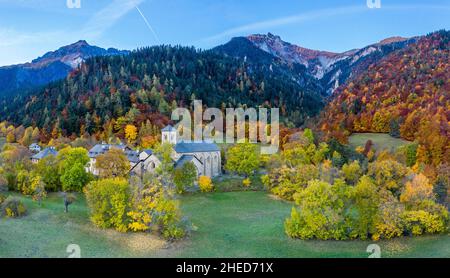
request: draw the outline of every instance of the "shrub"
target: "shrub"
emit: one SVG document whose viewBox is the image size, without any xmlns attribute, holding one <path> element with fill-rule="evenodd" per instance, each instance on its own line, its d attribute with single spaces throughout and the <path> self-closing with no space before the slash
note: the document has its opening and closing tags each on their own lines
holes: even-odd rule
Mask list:
<svg viewBox="0 0 450 278">
<path fill-rule="evenodd" d="M 9 218 L 15 218 L 24 216 L 27 212 L 27 208 L 26 207 L 19 199 L 11 197 L 7 197 L 3 202 L 1 206 L 1 210 L 4 215 Z"/>
<path fill-rule="evenodd" d="M 408 168 L 400 163 L 394 160 L 390 159 L 381 160 L 380 156 L 377 161 L 369 164 L 368 174 L 373 178 L 377 186 L 390 190 L 396 198 L 401 194 L 404 184 L 403 180 L 409 173 Z"/>
<path fill-rule="evenodd" d="M 86 199 L 90 209 L 92 222 L 99 227 L 104 228 L 114 228 L 121 232 L 126 232 L 128 229 L 128 221 L 127 214 L 130 204 L 130 190 L 128 182 L 124 179 L 120 178 L 115 178 L 111 179 L 105 179 L 97 181 L 94 181 L 88 184 L 85 189 Z"/>
<path fill-rule="evenodd" d="M 313 180 L 319 178 L 319 172 L 317 167 L 313 165 L 300 165 L 295 168 L 285 167 L 274 169 L 270 172 L 263 182 L 269 189 L 272 193 L 284 199 L 289 200 L 293 200 L 294 193 L 300 192 L 304 188 L 305 188 L 309 180 Z"/>
<path fill-rule="evenodd" d="M 156 222 L 160 227 L 161 233 L 165 239 L 172 240 L 183 238 L 185 235 L 185 230 L 182 226 L 180 221 L 181 217 L 178 202 L 174 200 L 172 200 L 162 197 L 157 203 L 156 209 L 156 213 L 157 217 Z"/>
<path fill-rule="evenodd" d="M 401 236 L 404 230 L 404 221 L 402 217 L 405 210 L 404 205 L 398 201 L 398 199 L 393 196 L 392 193 L 384 189 L 380 194 L 381 200 L 378 213 L 376 217 L 375 224 L 375 228 L 376 232 L 372 236 L 373 240 L 385 239 L 389 239 Z"/>
<path fill-rule="evenodd" d="M 347 194 L 348 187 L 344 182 L 340 181 L 334 185 L 318 180 L 309 181 L 307 188 L 296 194 L 294 198 L 299 206 L 299 210 L 292 208 L 291 217 L 285 221 L 285 231 L 291 237 L 303 239 L 311 239 L 315 238 L 324 240 L 331 239 L 343 240 L 347 238 L 346 230 L 347 218 L 345 212 L 346 208 L 343 200 Z"/>
<path fill-rule="evenodd" d="M 130 218 L 129 229 L 136 232 L 141 231 L 156 230 L 165 238 L 169 240 L 174 240 L 179 239 L 185 236 L 187 230 L 187 226 L 181 219 L 181 215 L 178 201 L 171 199 L 166 193 L 159 180 L 155 179 L 151 180 L 146 180 L 142 185 L 131 182 L 134 194 L 132 201 L 132 208 L 127 214 Z"/>
<path fill-rule="evenodd" d="M 430 234 L 435 233 L 443 233 L 446 229 L 445 221 L 443 221 L 439 215 L 435 214 L 422 210 L 418 210 L 416 211 L 407 211 L 403 214 L 403 218 L 405 222 L 406 231 L 410 234 L 417 236 L 426 233 Z"/>
<path fill-rule="evenodd" d="M 191 162 L 190 162 L 183 164 L 182 167 L 181 167 L 174 170 L 173 179 L 177 189 L 178 194 L 179 193 L 183 193 L 187 187 L 189 187 L 193 185 L 196 179 L 197 175 L 197 171 L 196 166 Z"/>
<path fill-rule="evenodd" d="M 400 201 L 411 206 L 413 206 L 425 200 L 434 198 L 433 193 L 433 186 L 429 181 L 427 177 L 420 173 L 420 174 L 414 176 L 413 180 L 407 182 L 401 195 L 400 196 Z"/>
<path fill-rule="evenodd" d="M 363 172 L 361 168 L 358 160 L 356 160 L 349 164 L 344 164 L 342 168 L 342 172 L 345 179 L 349 184 L 356 184 L 361 176 Z"/>
<path fill-rule="evenodd" d="M 248 178 L 247 178 L 243 180 L 243 186 L 245 187 L 249 187 L 251 184 L 251 180 Z"/>
<path fill-rule="evenodd" d="M 45 189 L 45 185 L 40 176 L 36 176 L 32 178 L 30 182 L 31 183 L 30 186 L 33 191 L 32 198 L 39 203 L 40 206 L 42 201 L 42 200 L 46 198 L 47 197 L 47 193 Z"/>
<path fill-rule="evenodd" d="M 236 174 L 241 175 L 249 176 L 259 169 L 260 161 L 260 154 L 258 148 L 255 144 L 247 143 L 238 143 L 228 149 L 227 154 L 227 158 L 225 166 L 226 170 Z"/>
<path fill-rule="evenodd" d="M 214 188 L 212 182 L 211 178 L 206 176 L 200 176 L 198 181 L 201 192 L 209 192 L 213 191 Z"/>
<path fill-rule="evenodd" d="M 1 194 L 0 195 L 0 205 L 2 205 L 2 203 L 6 200 L 6 196 L 5 196 Z"/>
<path fill-rule="evenodd" d="M 375 232 L 375 218 L 378 212 L 380 202 L 379 197 L 376 186 L 371 178 L 367 176 L 363 176 L 359 181 L 355 187 L 353 195 L 354 202 L 354 206 L 357 212 L 357 216 L 352 226 L 354 228 L 352 237 L 358 237 L 362 239 L 366 239 Z"/>
<path fill-rule="evenodd" d="M 63 175 L 60 178 L 60 179 L 62 186 L 63 191 L 74 191 L 81 192 L 84 186 L 90 181 L 91 177 L 86 171 L 83 165 L 79 163 L 75 163 L 75 164 L 70 167 L 70 168 L 65 170 Z"/>
</svg>

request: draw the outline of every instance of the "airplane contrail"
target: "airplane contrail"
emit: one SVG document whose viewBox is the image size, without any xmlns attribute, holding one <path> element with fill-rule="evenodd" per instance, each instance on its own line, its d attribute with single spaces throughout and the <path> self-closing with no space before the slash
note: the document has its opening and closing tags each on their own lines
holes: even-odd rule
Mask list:
<svg viewBox="0 0 450 278">
<path fill-rule="evenodd" d="M 138 12 L 139 12 L 147 26 L 152 33 L 154 37 L 158 43 L 159 44 L 161 44 L 161 41 L 160 41 L 158 36 L 142 12 L 139 8 L 138 6 L 135 6 Z"/>
</svg>

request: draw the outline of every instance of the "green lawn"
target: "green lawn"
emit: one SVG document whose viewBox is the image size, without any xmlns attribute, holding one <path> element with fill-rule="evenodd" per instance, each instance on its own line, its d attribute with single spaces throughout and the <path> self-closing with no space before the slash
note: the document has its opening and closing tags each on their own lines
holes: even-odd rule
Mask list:
<svg viewBox="0 0 450 278">
<path fill-rule="evenodd" d="M 370 241 L 349 241 L 345 242 L 333 241 L 306 241 L 290 239 L 285 235 L 283 225 L 284 220 L 290 213 L 292 204 L 274 199 L 263 192 L 232 192 L 228 193 L 216 193 L 183 197 L 183 212 L 189 216 L 198 229 L 187 243 L 185 247 L 180 250 L 179 255 L 187 257 L 313 257 L 367 257 L 366 249 Z M 382 251 L 382 256 L 391 257 L 450 257 L 450 238 L 447 234 L 442 236 L 428 236 L 420 238 L 404 238 L 378 242 Z"/>
<path fill-rule="evenodd" d="M 20 199 L 24 201 L 29 210 L 29 214 L 23 218 L 15 219 L 0 218 L 0 257 L 67 257 L 66 248 L 69 244 L 80 244 L 82 257 L 107 257 L 164 256 L 165 252 L 163 248 L 167 243 L 157 237 L 141 234 L 122 234 L 112 230 L 102 230 L 95 228 L 88 220 L 88 210 L 84 199 L 81 195 L 75 204 L 69 206 L 69 213 L 64 213 L 64 208 L 61 197 L 56 194 L 51 194 L 49 198 L 43 202 L 42 208 L 28 198 L 18 195 Z"/>
<path fill-rule="evenodd" d="M 0 257 L 65 257 L 67 245 L 73 243 L 80 245 L 82 257 L 367 257 L 366 248 L 371 242 L 358 241 L 348 242 L 326 241 L 305 241 L 289 239 L 284 233 L 283 221 L 289 215 L 292 204 L 274 199 L 263 192 L 230 192 L 224 193 L 198 194 L 183 196 L 181 200 L 183 213 L 188 216 L 197 228 L 189 238 L 175 244 L 168 244 L 152 235 L 144 234 L 123 234 L 110 230 L 99 230 L 89 223 L 86 205 L 82 197 L 71 207 L 68 214 L 64 214 L 61 198 L 53 193 L 40 208 L 28 198 L 19 196 L 28 206 L 30 214 L 20 219 L 0 219 Z M 384 257 L 450 257 L 450 237 L 446 235 L 415 238 L 403 238 L 379 243 Z"/>
<path fill-rule="evenodd" d="M 376 133 L 354 133 L 349 138 L 349 145 L 355 148 L 359 146 L 364 147 L 367 141 L 371 139 L 374 144 L 374 148 L 378 151 L 385 149 L 390 150 L 394 150 L 401 146 L 412 143 L 403 139 L 393 137 L 388 134 Z"/>
</svg>

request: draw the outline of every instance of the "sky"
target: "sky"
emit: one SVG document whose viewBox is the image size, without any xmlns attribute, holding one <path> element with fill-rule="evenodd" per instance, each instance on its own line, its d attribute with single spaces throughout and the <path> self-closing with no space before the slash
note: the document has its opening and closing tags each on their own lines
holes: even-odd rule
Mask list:
<svg viewBox="0 0 450 278">
<path fill-rule="evenodd" d="M 0 0 L 0 66 L 28 62 L 50 51 L 82 39 L 91 44 L 106 48 L 110 47 L 133 50 L 139 47 L 162 44 L 183 45 L 206 49 L 225 43 L 233 37 L 259 33 L 272 33 L 278 35 L 284 40 L 307 48 L 337 52 L 363 47 L 388 37 L 397 36 L 409 37 L 426 34 L 441 29 L 450 29 L 450 0 L 369 0 L 369 2 L 380 1 L 380 6 L 368 5 L 366 0 L 117 0 Z M 77 5 L 77 1 L 81 1 L 78 9 Z"/>
</svg>

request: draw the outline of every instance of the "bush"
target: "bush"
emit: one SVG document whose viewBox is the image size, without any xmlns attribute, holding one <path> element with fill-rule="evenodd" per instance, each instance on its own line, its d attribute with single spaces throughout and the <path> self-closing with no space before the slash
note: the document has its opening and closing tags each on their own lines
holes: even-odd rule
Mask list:
<svg viewBox="0 0 450 278">
<path fill-rule="evenodd" d="M 201 192 L 209 192 L 213 191 L 214 188 L 212 182 L 211 178 L 206 176 L 200 176 L 198 181 Z"/>
<path fill-rule="evenodd" d="M 6 200 L 6 196 L 5 196 L 1 194 L 0 195 L 0 205 L 2 205 L 2 203 Z"/>
<path fill-rule="evenodd" d="M 3 202 L 1 206 L 1 208 L 2 214 L 9 218 L 15 218 L 24 216 L 27 212 L 27 208 L 25 206 L 19 199 L 11 197 L 7 197 Z"/>
<path fill-rule="evenodd" d="M 319 178 L 319 172 L 317 167 L 313 165 L 300 165 L 295 168 L 285 167 L 274 169 L 265 177 L 263 182 L 268 188 L 272 193 L 284 199 L 289 200 L 293 200 L 294 193 L 300 192 L 304 188 L 305 188 L 309 180 L 313 180 Z"/>
<path fill-rule="evenodd" d="M 182 219 L 178 201 L 171 199 L 169 195 L 165 192 L 163 187 L 159 180 L 155 179 L 151 180 L 146 180 L 141 184 L 132 180 L 131 185 L 133 189 L 132 208 L 127 214 L 130 218 L 129 229 L 136 232 L 141 231 L 158 231 L 166 240 L 174 240 L 179 239 L 185 236 L 189 226 Z"/>
<path fill-rule="evenodd" d="M 358 237 L 365 240 L 370 236 L 375 233 L 375 219 L 378 213 L 380 202 L 377 185 L 376 186 L 371 178 L 367 176 L 363 176 L 354 188 L 353 196 L 354 206 L 356 210 L 356 217 L 353 224 L 353 233 L 352 237 Z"/>
<path fill-rule="evenodd" d="M 435 214 L 422 210 L 416 211 L 406 211 L 403 215 L 404 220 L 407 233 L 417 236 L 417 235 L 421 235 L 426 233 L 430 234 L 435 233 L 441 233 L 446 230 L 446 226 L 445 222 L 439 215 Z"/>
<path fill-rule="evenodd" d="M 121 232 L 126 232 L 128 229 L 128 219 L 127 214 L 130 204 L 130 196 L 131 196 L 129 184 L 125 179 L 119 178 L 115 178 L 111 179 L 105 179 L 91 182 L 86 186 L 85 191 L 87 203 L 90 209 L 92 222 L 99 227 L 104 228 L 114 228 Z"/>
<path fill-rule="evenodd" d="M 333 185 L 319 180 L 314 180 L 309 182 L 308 187 L 295 195 L 296 202 L 299 206 L 299 210 L 292 208 L 291 217 L 285 221 L 285 231 L 290 237 L 304 239 L 319 239 L 324 240 L 333 239 L 342 240 L 348 238 L 346 233 L 348 221 L 345 212 L 346 209 L 345 204 L 342 200 L 350 187 L 341 181 L 337 182 Z"/>
<path fill-rule="evenodd" d="M 253 174 L 258 170 L 260 163 L 260 154 L 256 145 L 257 144 L 245 143 L 238 143 L 228 149 L 226 157 L 226 161 L 225 168 L 226 170 L 236 174 L 241 175 L 249 176 Z"/>
<path fill-rule="evenodd" d="M 70 167 L 70 168 L 65 170 L 63 175 L 60 178 L 60 179 L 62 186 L 63 191 L 74 191 L 81 192 L 83 188 L 91 179 L 91 177 L 89 173 L 87 173 L 83 165 L 79 163 L 75 163 L 75 164 Z"/>
<path fill-rule="evenodd" d="M 376 232 L 372 236 L 372 240 L 386 239 L 390 239 L 396 237 L 402 236 L 404 231 L 404 221 L 402 217 L 405 210 L 404 205 L 398 201 L 398 199 L 393 196 L 392 193 L 386 190 L 380 191 L 381 200 L 377 216 L 375 222 L 375 228 Z"/>
<path fill-rule="evenodd" d="M 243 186 L 245 187 L 249 187 L 251 184 L 251 180 L 248 178 L 247 178 L 243 180 Z"/>
<path fill-rule="evenodd" d="M 188 163 L 183 164 L 183 166 L 174 170 L 174 175 L 173 179 L 176 186 L 177 190 L 178 193 L 182 193 L 187 189 L 185 188 L 191 187 L 194 183 L 197 177 L 197 171 L 196 167 L 192 162 L 188 162 Z"/>
<path fill-rule="evenodd" d="M 361 168 L 358 160 L 356 160 L 349 164 L 347 164 L 347 163 L 343 165 L 342 170 L 343 175 L 347 183 L 352 184 L 352 185 L 357 183 L 360 177 L 362 176 L 363 172 Z"/>
</svg>

